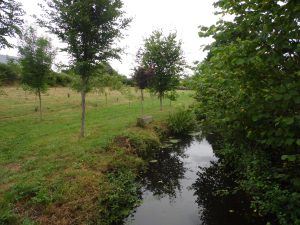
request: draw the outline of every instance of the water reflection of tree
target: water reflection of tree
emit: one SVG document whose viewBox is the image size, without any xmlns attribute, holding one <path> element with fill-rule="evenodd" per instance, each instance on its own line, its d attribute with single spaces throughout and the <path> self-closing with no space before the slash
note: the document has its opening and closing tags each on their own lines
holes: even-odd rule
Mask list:
<svg viewBox="0 0 300 225">
<path fill-rule="evenodd" d="M 187 169 L 184 167 L 183 158 L 187 157 L 184 153 L 185 149 L 189 146 L 192 140 L 191 138 L 180 141 L 180 143 L 168 148 L 164 148 L 154 156 L 154 159 L 158 161 L 154 163 L 150 163 L 149 167 L 145 171 L 141 173 L 141 183 L 145 190 L 148 190 L 152 192 L 155 197 L 162 198 L 168 196 L 172 200 L 176 198 L 177 194 L 181 192 L 181 185 L 180 180 L 184 178 L 184 175 Z"/>
<path fill-rule="evenodd" d="M 200 168 L 200 172 L 197 172 L 198 178 L 193 185 L 197 199 L 196 201 L 199 206 L 202 225 L 255 225 L 262 225 L 267 223 L 261 218 L 259 218 L 253 214 L 249 207 L 249 202 L 246 196 L 242 193 L 238 191 L 234 194 L 230 194 L 236 185 L 233 179 L 225 172 L 223 167 L 217 162 L 212 162 L 211 166 L 207 168 Z"/>
</svg>

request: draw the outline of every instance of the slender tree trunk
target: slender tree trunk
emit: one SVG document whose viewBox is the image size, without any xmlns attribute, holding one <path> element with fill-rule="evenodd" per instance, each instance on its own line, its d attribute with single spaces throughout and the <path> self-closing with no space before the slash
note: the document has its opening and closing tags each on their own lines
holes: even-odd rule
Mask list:
<svg viewBox="0 0 300 225">
<path fill-rule="evenodd" d="M 163 109 L 163 104 L 162 97 L 164 97 L 160 94 L 159 96 L 160 100 L 160 111 L 164 110 Z"/>
<path fill-rule="evenodd" d="M 106 107 L 108 103 L 108 100 L 107 93 L 105 93 Z"/>
<path fill-rule="evenodd" d="M 144 100 L 144 93 L 142 88 L 141 90 L 141 98 L 143 102 Z"/>
<path fill-rule="evenodd" d="M 85 119 L 86 103 L 86 89 L 87 81 L 84 79 L 82 79 L 82 83 L 81 100 L 82 113 L 81 118 L 81 126 L 80 137 L 84 137 L 85 133 Z"/>
<path fill-rule="evenodd" d="M 41 94 L 40 90 L 38 90 L 39 104 L 40 119 L 41 122 L 42 120 L 42 105 Z"/>
<path fill-rule="evenodd" d="M 144 98 L 143 89 L 139 89 L 141 90 L 141 102 L 142 116 L 144 113 Z"/>
</svg>

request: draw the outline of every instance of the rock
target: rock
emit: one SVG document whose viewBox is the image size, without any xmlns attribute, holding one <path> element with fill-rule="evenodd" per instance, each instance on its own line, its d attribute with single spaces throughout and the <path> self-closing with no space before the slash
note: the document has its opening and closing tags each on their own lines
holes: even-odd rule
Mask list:
<svg viewBox="0 0 300 225">
<path fill-rule="evenodd" d="M 137 120 L 137 126 L 141 127 L 145 127 L 146 125 L 151 123 L 153 121 L 153 117 L 151 116 L 142 116 L 144 117 L 139 117 Z"/>
</svg>

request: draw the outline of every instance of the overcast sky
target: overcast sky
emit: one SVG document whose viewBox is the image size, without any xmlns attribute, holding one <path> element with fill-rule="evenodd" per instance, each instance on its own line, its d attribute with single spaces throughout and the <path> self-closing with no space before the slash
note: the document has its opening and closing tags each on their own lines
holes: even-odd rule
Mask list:
<svg viewBox="0 0 300 225">
<path fill-rule="evenodd" d="M 123 0 L 124 4 L 124 11 L 126 11 L 128 17 L 134 18 L 126 33 L 126 37 L 121 41 L 120 45 L 125 48 L 125 54 L 122 55 L 122 61 L 112 61 L 111 63 L 114 68 L 122 74 L 129 76 L 132 72 L 134 66 L 136 52 L 143 45 L 143 40 L 149 36 L 154 29 L 162 29 L 165 34 L 167 34 L 171 31 L 177 31 L 178 37 L 183 43 L 183 49 L 187 62 L 190 64 L 195 61 L 202 61 L 207 54 L 201 50 L 201 46 L 208 43 L 210 40 L 200 39 L 198 36 L 198 25 L 211 25 L 217 21 L 217 16 L 214 15 L 213 0 L 188 0 L 184 1 L 174 0 Z M 37 4 L 44 1 L 42 0 L 18 0 L 21 2 L 26 13 L 26 20 L 30 23 L 34 22 L 30 15 L 39 13 L 40 9 Z M 17 49 L 1 49 L 0 54 L 17 55 Z M 56 61 L 67 63 L 67 55 L 62 53 L 58 53 Z M 59 41 L 55 37 L 51 37 L 53 41 L 53 46 L 60 47 Z"/>
</svg>

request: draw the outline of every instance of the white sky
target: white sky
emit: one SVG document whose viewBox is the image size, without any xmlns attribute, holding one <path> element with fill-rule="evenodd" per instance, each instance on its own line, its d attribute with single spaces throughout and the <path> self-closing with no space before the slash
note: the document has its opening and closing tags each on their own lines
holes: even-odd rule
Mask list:
<svg viewBox="0 0 300 225">
<path fill-rule="evenodd" d="M 177 31 L 178 37 L 183 43 L 183 49 L 187 62 L 190 64 L 195 61 L 202 61 L 207 54 L 201 50 L 201 46 L 208 43 L 211 40 L 200 39 L 198 36 L 198 25 L 211 25 L 217 21 L 218 17 L 213 14 L 215 10 L 212 5 L 213 0 L 188 0 L 184 1 L 174 0 L 123 0 L 124 4 L 124 10 L 127 14 L 126 15 L 133 18 L 133 20 L 126 32 L 126 37 L 121 41 L 120 45 L 125 48 L 125 54 L 122 55 L 122 61 L 112 61 L 111 63 L 114 68 L 122 74 L 129 76 L 132 72 L 134 66 L 135 58 L 137 51 L 143 44 L 143 40 L 149 36 L 154 29 L 162 29 L 165 34 L 167 34 L 171 31 Z M 23 4 L 23 8 L 26 13 L 26 20 L 30 23 L 34 22 L 30 15 L 35 14 L 39 14 L 40 10 L 38 3 L 44 2 L 41 0 L 18 0 Z M 62 62 L 67 63 L 67 54 L 58 52 L 56 59 L 57 62 Z M 0 54 L 17 55 L 17 49 L 1 49 Z M 53 42 L 53 46 L 58 47 L 62 45 L 55 37 L 51 36 Z"/>
</svg>

